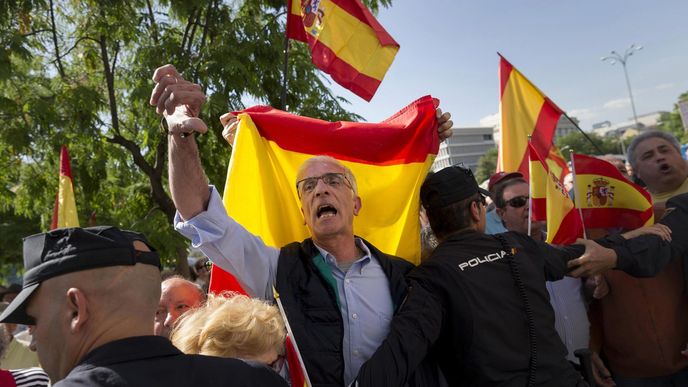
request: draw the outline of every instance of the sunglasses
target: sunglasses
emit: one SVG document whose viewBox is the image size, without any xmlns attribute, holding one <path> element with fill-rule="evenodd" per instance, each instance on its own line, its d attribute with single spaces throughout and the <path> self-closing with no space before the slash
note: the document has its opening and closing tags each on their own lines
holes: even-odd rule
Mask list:
<svg viewBox="0 0 688 387">
<path fill-rule="evenodd" d="M 520 208 L 527 204 L 529 200 L 529 196 L 518 196 L 511 199 L 505 201 L 505 204 L 510 206 L 514 208 Z"/>
</svg>

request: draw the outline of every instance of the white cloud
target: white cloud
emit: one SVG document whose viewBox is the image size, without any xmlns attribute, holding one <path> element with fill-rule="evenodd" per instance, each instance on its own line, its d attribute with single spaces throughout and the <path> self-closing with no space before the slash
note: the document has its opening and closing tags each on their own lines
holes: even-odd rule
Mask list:
<svg viewBox="0 0 688 387">
<path fill-rule="evenodd" d="M 676 84 L 674 83 L 664 83 L 659 85 L 658 85 L 654 88 L 657 90 L 662 90 L 671 89 L 676 87 Z"/>
<path fill-rule="evenodd" d="M 493 128 L 499 124 L 500 117 L 498 111 L 497 113 L 490 115 L 481 118 L 479 122 L 481 127 L 493 127 Z"/>
<path fill-rule="evenodd" d="M 587 120 L 591 120 L 595 118 L 599 117 L 599 112 L 598 112 L 591 108 L 580 108 L 578 109 L 572 109 L 567 112 L 568 116 L 577 118 L 582 121 Z"/>
<path fill-rule="evenodd" d="M 608 109 L 618 109 L 625 108 L 629 106 L 630 106 L 630 99 L 628 98 L 620 98 L 622 99 L 617 99 L 611 100 L 605 103 L 604 102 L 603 108 Z"/>
</svg>

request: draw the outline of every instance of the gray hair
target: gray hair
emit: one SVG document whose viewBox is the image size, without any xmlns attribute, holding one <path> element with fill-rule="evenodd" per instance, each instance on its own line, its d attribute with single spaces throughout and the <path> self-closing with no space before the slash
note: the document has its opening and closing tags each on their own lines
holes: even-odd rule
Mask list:
<svg viewBox="0 0 688 387">
<path fill-rule="evenodd" d="M 297 173 L 296 183 L 300 180 L 306 168 L 312 164 L 319 162 L 325 162 L 337 165 L 344 170 L 344 174 L 352 185 L 352 189 L 354 194 L 358 195 L 357 187 L 357 183 L 355 177 L 350 169 L 343 164 L 338 160 L 330 156 L 324 155 L 318 155 L 310 158 L 301 164 Z"/>
<path fill-rule="evenodd" d="M 680 153 L 680 144 L 675 136 L 669 133 L 660 131 L 649 131 L 639 135 L 633 139 L 631 143 L 627 149 L 627 160 L 633 169 L 636 169 L 637 159 L 635 153 L 637 146 L 642 142 L 649 139 L 654 138 L 659 138 L 664 140 L 668 142 Z"/>
<path fill-rule="evenodd" d="M 174 274 L 176 275 L 171 276 L 166 279 L 161 283 L 161 287 L 168 285 L 175 282 L 186 285 L 191 287 L 198 292 L 200 298 L 203 302 L 206 298 L 206 293 L 200 285 L 191 281 L 187 280 L 187 279 L 180 275 Z"/>
</svg>

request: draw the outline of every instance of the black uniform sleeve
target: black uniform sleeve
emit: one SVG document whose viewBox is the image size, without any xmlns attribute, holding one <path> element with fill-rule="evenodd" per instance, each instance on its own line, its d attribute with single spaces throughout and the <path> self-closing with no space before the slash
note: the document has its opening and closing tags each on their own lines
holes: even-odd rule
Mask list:
<svg viewBox="0 0 688 387">
<path fill-rule="evenodd" d="M 424 281 L 426 277 L 416 270 L 409 278 L 409 288 L 406 299 L 392 321 L 389 334 L 369 360 L 362 365 L 356 381 L 353 385 L 358 386 L 383 387 L 396 387 L 405 385 L 426 356 L 430 348 L 440 335 L 444 312 L 443 305 L 437 292 L 432 290 L 433 285 Z"/>
<path fill-rule="evenodd" d="M 688 260 L 688 193 L 672 197 L 666 204 L 666 209 L 665 214 L 659 222 L 669 227 L 672 231 L 672 240 L 670 244 L 673 257 L 682 257 L 684 261 Z"/>
<path fill-rule="evenodd" d="M 601 245 L 613 249 L 617 255 L 617 264 L 616 268 L 625 272 L 635 277 L 651 277 L 657 274 L 671 259 L 672 255 L 670 245 L 659 237 L 654 235 L 644 235 L 634 238 L 626 240 L 620 234 L 615 234 L 596 240 Z"/>
<path fill-rule="evenodd" d="M 568 273 L 567 262 L 578 257 L 583 254 L 584 248 L 582 245 L 556 246 L 540 241 L 536 241 L 524 234 L 514 233 L 508 233 L 510 237 L 517 240 L 516 245 L 525 250 L 523 252 L 531 259 L 542 259 L 544 263 L 545 276 L 548 281 L 554 281 L 562 279 Z"/>
</svg>

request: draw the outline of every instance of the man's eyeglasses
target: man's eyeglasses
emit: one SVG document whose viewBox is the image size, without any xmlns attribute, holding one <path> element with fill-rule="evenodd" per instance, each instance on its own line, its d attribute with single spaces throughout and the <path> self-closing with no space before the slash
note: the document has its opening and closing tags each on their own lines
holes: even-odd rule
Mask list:
<svg viewBox="0 0 688 387">
<path fill-rule="evenodd" d="M 529 200 L 529 196 L 519 196 L 515 197 L 505 201 L 505 204 L 510 206 L 514 208 L 520 208 L 527 204 Z"/>
<path fill-rule="evenodd" d="M 299 197 L 304 194 L 309 193 L 313 191 L 317 185 L 319 180 L 323 179 L 323 182 L 329 186 L 337 188 L 343 184 L 352 189 L 352 185 L 348 178 L 344 174 L 340 173 L 327 173 L 320 176 L 306 178 L 298 181 L 296 184 L 297 193 L 299 194 Z"/>
</svg>

